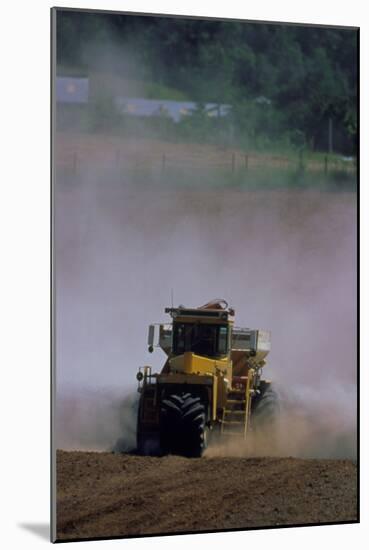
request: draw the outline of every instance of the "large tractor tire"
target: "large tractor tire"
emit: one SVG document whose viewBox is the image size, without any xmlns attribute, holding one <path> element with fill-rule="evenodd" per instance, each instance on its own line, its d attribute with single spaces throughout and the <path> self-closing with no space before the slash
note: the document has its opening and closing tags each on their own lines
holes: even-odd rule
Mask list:
<svg viewBox="0 0 369 550">
<path fill-rule="evenodd" d="M 200 457 L 207 447 L 208 441 L 208 428 L 206 424 L 206 408 L 200 397 L 187 393 L 173 394 L 168 395 L 162 400 L 161 411 L 161 443 L 162 451 L 166 454 L 177 454 L 189 457 Z"/>
<path fill-rule="evenodd" d="M 281 446 L 281 436 L 283 437 L 281 418 L 281 408 L 279 395 L 275 389 L 269 383 L 262 383 L 260 387 L 260 394 L 253 400 L 251 412 L 251 444 L 254 453 L 260 454 L 264 456 L 268 455 L 272 456 L 280 454 Z"/>
<path fill-rule="evenodd" d="M 256 429 L 265 431 L 266 430 L 274 430 L 280 417 L 281 408 L 279 395 L 275 389 L 273 388 L 271 384 L 262 384 L 260 390 L 260 395 L 255 398 L 252 409 L 252 424 Z"/>
</svg>

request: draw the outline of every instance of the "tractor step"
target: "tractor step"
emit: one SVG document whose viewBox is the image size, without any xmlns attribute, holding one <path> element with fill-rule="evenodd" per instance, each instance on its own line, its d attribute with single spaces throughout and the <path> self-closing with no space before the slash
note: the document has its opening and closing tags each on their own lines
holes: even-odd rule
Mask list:
<svg viewBox="0 0 369 550">
<path fill-rule="evenodd" d="M 241 389 L 236 388 L 232 389 L 228 392 L 227 397 L 223 411 L 220 430 L 222 435 L 237 436 L 246 440 L 248 425 L 248 414 L 250 411 L 251 396 L 253 395 L 253 388 L 250 388 L 250 379 L 247 379 L 247 384 Z"/>
</svg>

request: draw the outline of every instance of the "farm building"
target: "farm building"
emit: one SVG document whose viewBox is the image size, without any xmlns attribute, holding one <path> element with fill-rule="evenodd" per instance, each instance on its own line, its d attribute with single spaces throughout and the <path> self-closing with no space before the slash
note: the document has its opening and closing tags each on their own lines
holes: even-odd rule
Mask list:
<svg viewBox="0 0 369 550">
<path fill-rule="evenodd" d="M 164 99 L 150 99 L 126 94 L 130 91 L 135 91 L 130 82 L 124 84 L 123 80 L 114 80 L 114 91 L 108 86 L 97 87 L 97 83 L 103 84 L 102 79 L 98 80 L 94 77 L 57 76 L 55 89 L 57 109 L 56 108 L 57 129 L 61 130 L 82 128 L 90 118 L 94 116 L 94 110 L 98 104 L 100 109 L 104 109 L 104 102 L 107 107 L 111 101 L 110 109 L 114 105 L 117 113 L 125 116 L 141 118 L 156 117 L 165 117 L 177 123 L 182 119 L 198 111 L 199 107 L 195 102 Z M 208 116 L 217 118 L 226 116 L 231 109 L 231 105 L 211 103 L 204 103 L 201 108 Z M 112 95 L 101 96 L 101 90 L 106 91 L 108 88 Z M 136 93 L 140 93 L 137 87 Z"/>
<path fill-rule="evenodd" d="M 89 97 L 89 78 L 64 77 L 56 77 L 56 101 L 61 103 L 65 103 L 84 104 L 88 103 Z"/>
<path fill-rule="evenodd" d="M 81 128 L 88 115 L 89 91 L 89 79 L 86 77 L 73 77 L 57 76 L 55 86 L 56 108 L 56 126 L 58 130 L 73 129 L 77 129 Z"/>
<path fill-rule="evenodd" d="M 118 110 L 123 114 L 142 117 L 165 116 L 171 119 L 175 122 L 179 122 L 183 117 L 191 115 L 197 108 L 196 103 L 192 102 L 175 101 L 171 100 L 159 100 L 139 98 L 132 98 L 118 97 L 115 101 Z M 222 104 L 209 103 L 204 105 L 204 109 L 209 116 L 220 117 L 224 116 L 230 111 L 230 106 Z"/>
</svg>

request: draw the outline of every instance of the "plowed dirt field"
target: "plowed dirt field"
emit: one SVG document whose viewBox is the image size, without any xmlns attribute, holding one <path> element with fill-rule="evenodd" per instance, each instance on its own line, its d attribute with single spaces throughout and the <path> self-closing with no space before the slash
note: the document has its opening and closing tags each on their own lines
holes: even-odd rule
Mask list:
<svg viewBox="0 0 369 550">
<path fill-rule="evenodd" d="M 208 457 L 193 459 L 171 456 L 158 458 L 101 452 L 57 451 L 57 536 L 59 540 L 97 537 L 142 535 L 272 526 L 349 521 L 357 521 L 357 475 L 355 463 L 349 460 L 278 458 L 256 458 Z"/>
</svg>

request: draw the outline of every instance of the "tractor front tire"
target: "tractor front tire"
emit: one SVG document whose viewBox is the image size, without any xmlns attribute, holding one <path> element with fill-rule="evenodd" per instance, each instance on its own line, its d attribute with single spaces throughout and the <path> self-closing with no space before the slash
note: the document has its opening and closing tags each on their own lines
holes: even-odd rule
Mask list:
<svg viewBox="0 0 369 550">
<path fill-rule="evenodd" d="M 177 454 L 189 457 L 201 457 L 207 446 L 208 438 L 208 428 L 206 424 L 206 407 L 199 396 L 195 396 L 190 393 L 182 393 L 180 394 L 171 394 L 167 396 L 162 400 L 161 413 L 161 444 L 163 452 L 167 454 Z"/>
</svg>

